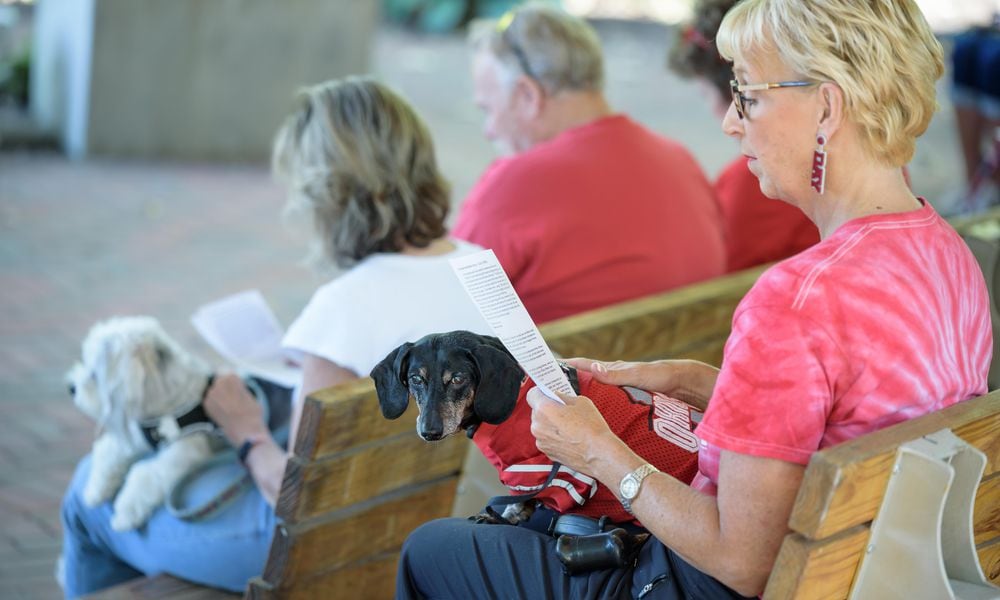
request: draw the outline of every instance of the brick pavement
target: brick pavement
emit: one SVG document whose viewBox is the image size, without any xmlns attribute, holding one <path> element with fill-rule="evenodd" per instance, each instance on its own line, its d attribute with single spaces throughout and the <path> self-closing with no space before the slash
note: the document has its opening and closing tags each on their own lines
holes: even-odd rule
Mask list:
<svg viewBox="0 0 1000 600">
<path fill-rule="evenodd" d="M 283 323 L 289 323 L 321 278 L 300 265 L 304 237 L 282 227 L 277 217 L 283 198 L 264 166 L 230 166 L 102 160 L 72 163 L 52 153 L 0 152 L 0 416 L 7 427 L 0 437 L 0 598 L 54 598 L 60 596 L 52 574 L 60 543 L 59 501 L 76 461 L 89 447 L 94 427 L 71 406 L 62 376 L 78 354 L 80 341 L 93 321 L 115 314 L 150 314 L 159 317 L 167 330 L 196 353 L 219 362 L 190 326 L 187 318 L 199 304 L 252 286 L 261 289 Z M 459 37 L 433 37 L 383 30 L 376 41 L 373 71 L 402 91 L 428 120 L 434 133 L 443 170 L 454 184 L 455 198 L 460 200 L 491 157 L 490 147 L 480 136 L 480 118 L 470 100 L 464 43 Z M 737 153 L 734 145 L 723 136 L 693 84 L 672 78 L 662 67 L 667 40 L 664 31 L 656 26 L 605 24 L 600 28 L 608 56 L 609 96 L 614 104 L 650 126 L 687 144 L 711 174 Z M 913 175 L 918 191 L 936 199 L 957 181 L 958 158 L 946 96 L 941 96 L 943 108 L 917 153 Z"/>
<path fill-rule="evenodd" d="M 260 287 L 285 323 L 320 279 L 298 263 L 305 248 L 276 219 L 284 196 L 263 167 L 107 162 L 70 163 L 52 154 L 0 154 L 0 374 L 0 413 L 8 426 L 0 444 L 0 597 L 50 598 L 60 596 L 51 574 L 59 546 L 59 501 L 74 465 L 92 441 L 93 425 L 72 407 L 62 375 L 78 355 L 80 341 L 93 321 L 115 314 L 150 314 L 159 317 L 167 330 L 195 352 L 218 361 L 189 325 L 188 317 L 200 303 L 250 287 Z"/>
</svg>

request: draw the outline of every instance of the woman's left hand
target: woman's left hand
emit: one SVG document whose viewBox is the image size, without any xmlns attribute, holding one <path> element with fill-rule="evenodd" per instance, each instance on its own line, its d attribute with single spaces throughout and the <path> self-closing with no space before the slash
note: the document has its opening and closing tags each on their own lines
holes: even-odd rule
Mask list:
<svg viewBox="0 0 1000 600">
<path fill-rule="evenodd" d="M 593 475 L 596 466 L 594 459 L 601 455 L 602 441 L 618 441 L 591 400 L 584 396 L 576 396 L 559 394 L 565 405 L 560 404 L 544 395 L 536 386 L 527 393 L 527 401 L 532 410 L 531 432 L 535 438 L 538 449 L 554 460 L 570 468 Z"/>
<path fill-rule="evenodd" d="M 264 420 L 261 406 L 247 389 L 241 378 L 233 373 L 224 373 L 216 377 L 205 398 L 204 407 L 207 414 L 217 423 L 232 445 L 237 447 L 245 441 L 251 439 L 261 441 L 270 437 Z"/>
</svg>

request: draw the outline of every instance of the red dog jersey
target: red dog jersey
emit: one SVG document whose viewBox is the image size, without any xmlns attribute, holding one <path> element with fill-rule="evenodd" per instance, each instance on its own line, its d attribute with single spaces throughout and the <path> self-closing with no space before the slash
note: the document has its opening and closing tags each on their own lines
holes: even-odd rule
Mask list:
<svg viewBox="0 0 1000 600">
<path fill-rule="evenodd" d="M 578 371 L 580 393 L 592 399 L 613 432 L 638 454 L 660 470 L 686 483 L 690 483 L 697 471 L 699 443 L 692 429 L 702 413 L 679 400 L 629 387 L 619 387 L 595 381 L 590 373 Z M 521 387 L 516 406 L 510 417 L 500 425 L 480 424 L 472 440 L 499 472 L 501 482 L 515 494 L 526 494 L 541 488 L 551 471 L 553 461 L 537 449 L 535 439 L 530 432 L 531 409 L 526 402 L 526 393 L 536 384 L 528 378 Z M 606 515 L 616 522 L 634 521 L 634 517 L 627 512 L 612 491 L 593 478 L 563 466 L 552 483 L 534 498 L 560 513 L 578 513 L 597 518 Z"/>
</svg>

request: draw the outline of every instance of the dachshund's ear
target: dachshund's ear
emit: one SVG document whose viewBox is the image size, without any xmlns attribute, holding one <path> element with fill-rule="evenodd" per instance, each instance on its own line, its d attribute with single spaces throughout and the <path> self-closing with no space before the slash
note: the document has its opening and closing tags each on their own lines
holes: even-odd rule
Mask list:
<svg viewBox="0 0 1000 600">
<path fill-rule="evenodd" d="M 401 345 L 391 352 L 371 370 L 370 375 L 375 382 L 380 408 L 384 417 L 388 419 L 396 419 L 404 413 L 409 401 L 409 392 L 404 380 L 407 375 L 410 349 L 415 345 L 408 342 Z"/>
<path fill-rule="evenodd" d="M 516 404 L 523 375 L 521 368 L 505 348 L 497 349 L 493 344 L 483 343 L 470 352 L 479 372 L 479 380 L 475 393 L 473 405 L 474 412 L 484 422 L 491 424 L 499 424 L 510 416 Z"/>
</svg>

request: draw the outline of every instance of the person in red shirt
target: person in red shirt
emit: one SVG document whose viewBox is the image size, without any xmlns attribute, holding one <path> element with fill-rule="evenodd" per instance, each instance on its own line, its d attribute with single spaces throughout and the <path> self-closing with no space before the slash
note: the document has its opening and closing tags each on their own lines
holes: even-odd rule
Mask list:
<svg viewBox="0 0 1000 600">
<path fill-rule="evenodd" d="M 714 191 L 721 211 L 725 233 L 727 273 L 783 259 L 798 253 L 819 241 L 819 234 L 814 224 L 797 208 L 780 200 L 769 198 L 762 193 L 757 178 L 748 170 L 746 158 L 741 156 L 725 166 L 714 184 Z M 714 43 L 716 32 L 725 14 L 738 0 L 702 0 L 695 5 L 693 19 L 681 28 L 668 54 L 668 66 L 679 76 L 696 79 L 721 122 L 731 102 L 730 80 L 732 76 L 732 66 L 720 57 Z"/>
<path fill-rule="evenodd" d="M 603 59 L 597 34 L 586 22 L 551 7 L 527 6 L 472 32 L 475 99 L 485 116 L 484 132 L 506 155 L 492 163 L 462 205 L 452 235 L 493 250 L 531 316 L 539 323 L 722 275 L 725 269 L 721 222 L 710 185 L 696 161 L 682 145 L 654 133 L 610 108 L 603 94 Z"/>
</svg>

